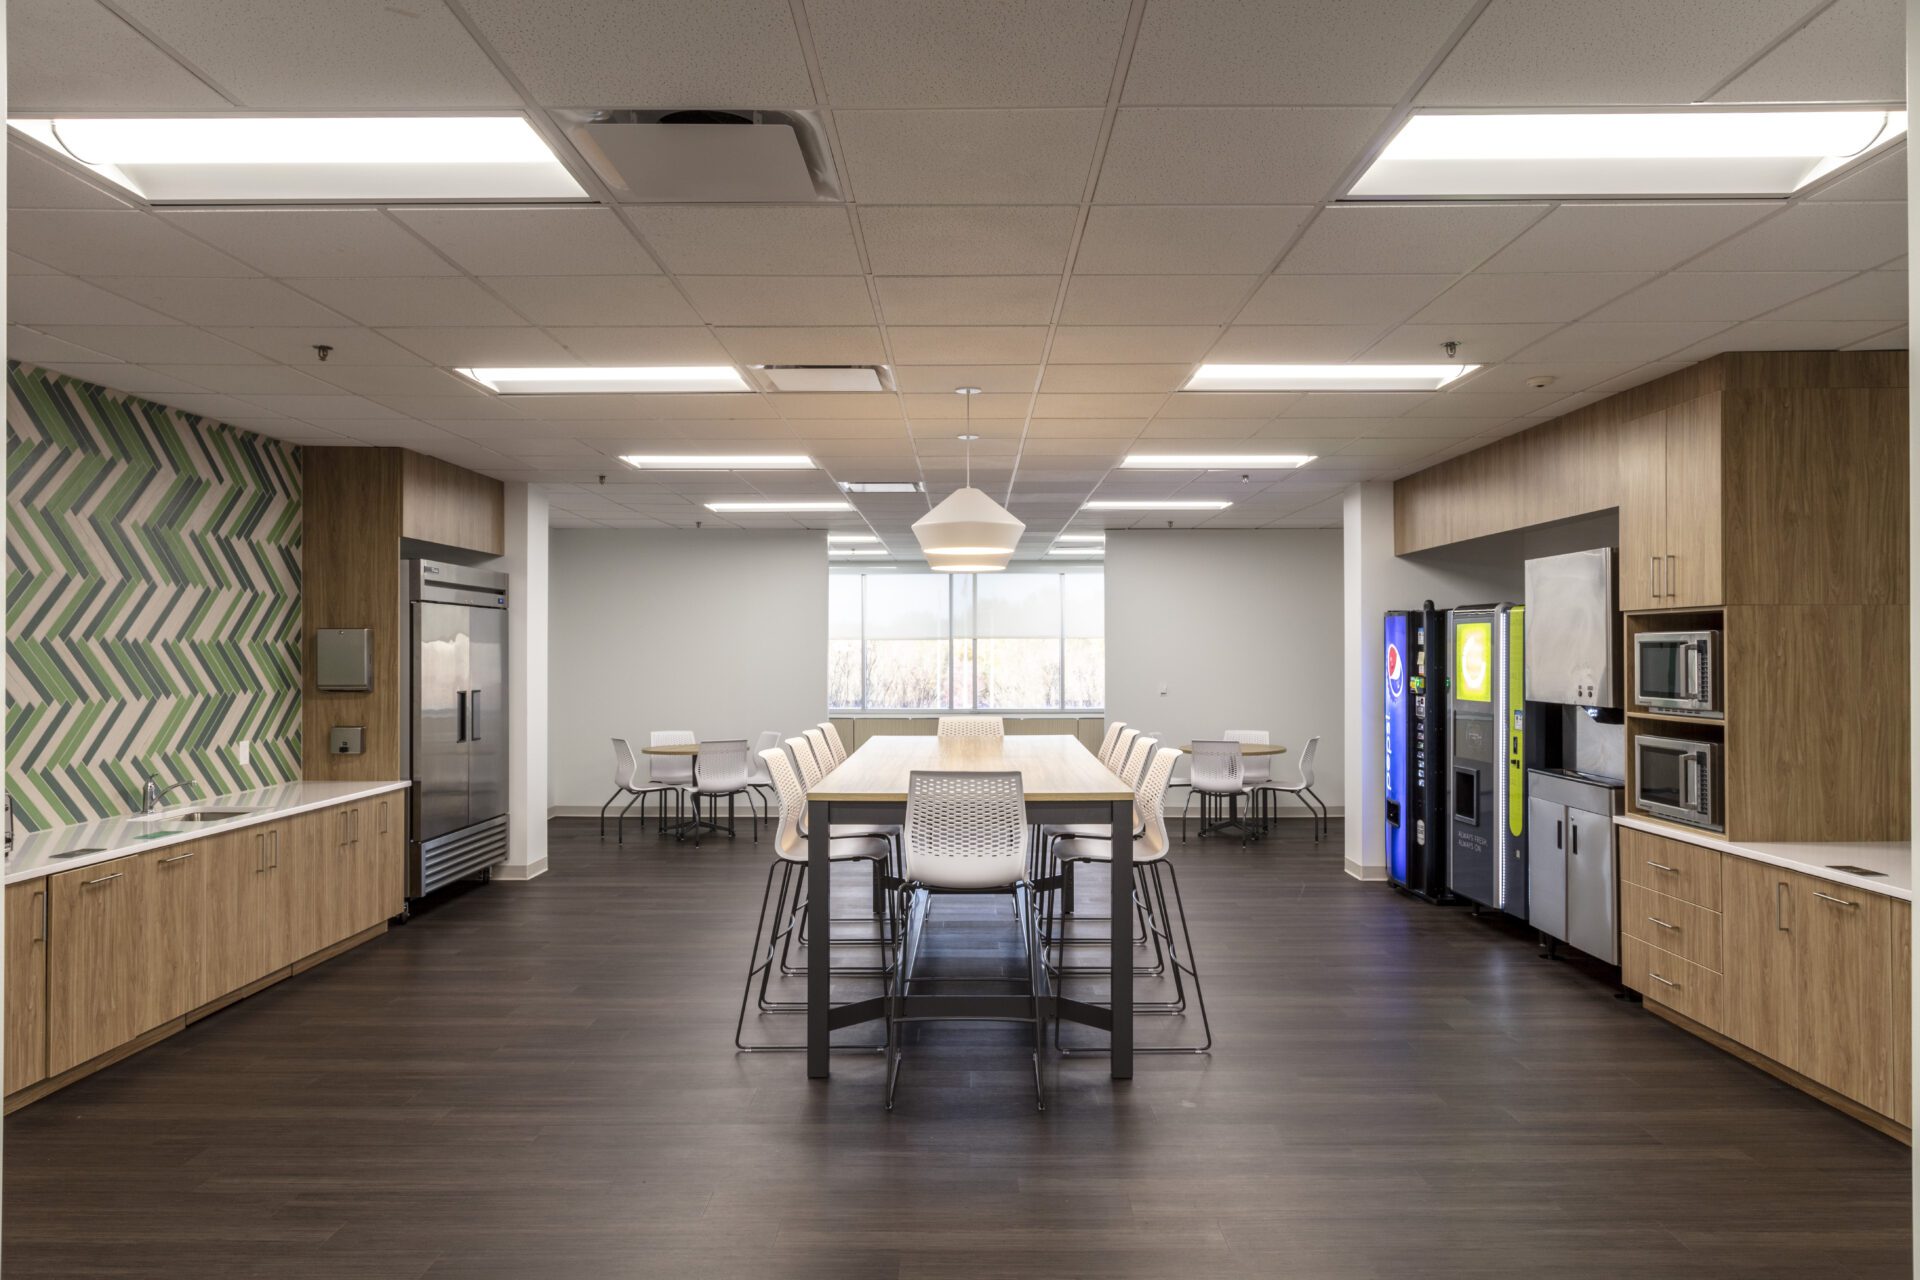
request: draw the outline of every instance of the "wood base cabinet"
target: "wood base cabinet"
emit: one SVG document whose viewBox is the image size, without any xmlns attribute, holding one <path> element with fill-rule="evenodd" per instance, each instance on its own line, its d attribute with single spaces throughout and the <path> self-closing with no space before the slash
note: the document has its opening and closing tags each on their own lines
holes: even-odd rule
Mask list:
<svg viewBox="0 0 1920 1280">
<path fill-rule="evenodd" d="M 40 1081 L 47 1073 L 47 897 L 45 881 L 29 881 L 5 888 L 5 1018 L 4 1091 L 11 1093 Z"/>
</svg>

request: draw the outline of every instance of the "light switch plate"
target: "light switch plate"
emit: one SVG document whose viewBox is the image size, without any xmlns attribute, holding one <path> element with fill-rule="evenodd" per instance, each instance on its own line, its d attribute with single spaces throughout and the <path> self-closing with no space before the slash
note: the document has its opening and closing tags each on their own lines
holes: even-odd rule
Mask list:
<svg viewBox="0 0 1920 1280">
<path fill-rule="evenodd" d="M 251 740 L 242 740 L 236 746 L 237 764 L 243 769 L 251 767 Z"/>
</svg>

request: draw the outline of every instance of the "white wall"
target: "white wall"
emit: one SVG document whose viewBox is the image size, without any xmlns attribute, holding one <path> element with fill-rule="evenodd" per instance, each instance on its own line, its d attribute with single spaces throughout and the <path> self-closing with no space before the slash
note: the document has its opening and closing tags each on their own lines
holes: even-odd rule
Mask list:
<svg viewBox="0 0 1920 1280">
<path fill-rule="evenodd" d="M 550 517 L 548 496 L 525 483 L 508 483 L 505 495 L 507 553 L 499 565 L 509 576 L 508 658 L 509 670 L 509 857 L 495 874 L 507 880 L 527 880 L 547 870 L 547 816 L 549 805 L 549 729 Z"/>
<path fill-rule="evenodd" d="M 791 735 L 826 719 L 827 636 L 824 537 L 818 532 L 668 531 L 554 529 L 551 536 L 550 788 L 555 810 L 596 812 L 612 791 L 611 737 L 624 736 L 639 746 L 652 730 L 685 729 L 704 739 L 738 736 L 752 742 L 763 729 Z"/>
<path fill-rule="evenodd" d="M 1344 795 L 1343 725 L 1341 699 L 1341 534 L 1338 530 L 1114 531 L 1108 533 L 1106 564 L 1107 715 L 1143 730 L 1161 732 L 1172 746 L 1234 728 L 1264 728 L 1290 751 L 1275 764 L 1276 777 L 1291 777 L 1302 746 L 1315 733 L 1323 737 L 1316 758 L 1316 793 L 1337 811 Z"/>
</svg>

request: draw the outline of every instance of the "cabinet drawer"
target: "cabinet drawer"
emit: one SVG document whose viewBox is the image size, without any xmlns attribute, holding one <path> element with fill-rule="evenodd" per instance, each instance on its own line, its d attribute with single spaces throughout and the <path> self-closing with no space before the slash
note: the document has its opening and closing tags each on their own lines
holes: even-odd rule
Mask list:
<svg viewBox="0 0 1920 1280">
<path fill-rule="evenodd" d="M 1721 875 L 1723 855 L 1718 851 L 1628 828 L 1619 828 L 1620 880 L 1622 884 L 1636 884 L 1714 911 L 1721 910 Z"/>
<path fill-rule="evenodd" d="M 1724 972 L 1721 914 L 1636 884 L 1622 884 L 1621 889 L 1621 927 L 1623 934 L 1717 972 Z"/>
<path fill-rule="evenodd" d="M 1632 937 L 1622 937 L 1622 983 L 1640 993 L 1648 1000 L 1661 1004 L 1713 1030 L 1720 1030 L 1723 1023 L 1722 975 Z"/>
</svg>

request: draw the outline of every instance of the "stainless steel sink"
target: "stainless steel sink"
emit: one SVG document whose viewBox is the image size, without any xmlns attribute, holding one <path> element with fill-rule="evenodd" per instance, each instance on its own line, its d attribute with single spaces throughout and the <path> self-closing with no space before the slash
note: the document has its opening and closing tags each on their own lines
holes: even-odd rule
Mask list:
<svg viewBox="0 0 1920 1280">
<path fill-rule="evenodd" d="M 166 819 L 168 821 L 206 823 L 225 821 L 250 815 L 257 811 L 252 809 L 205 809 L 191 812 Z"/>
<path fill-rule="evenodd" d="M 70 849 L 47 855 L 51 859 L 64 859 L 105 852 L 105 848 L 96 846 Z"/>
</svg>

